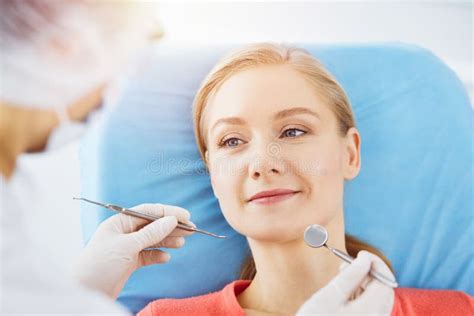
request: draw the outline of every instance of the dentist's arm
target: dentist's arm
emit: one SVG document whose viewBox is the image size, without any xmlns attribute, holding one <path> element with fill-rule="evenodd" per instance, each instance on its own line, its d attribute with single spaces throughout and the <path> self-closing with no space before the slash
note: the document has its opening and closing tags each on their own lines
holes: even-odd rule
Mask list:
<svg viewBox="0 0 474 316">
<path fill-rule="evenodd" d="M 354 261 L 350 264 L 344 264 L 341 272 L 323 288 L 318 291 L 298 310 L 297 315 L 332 314 L 353 314 L 390 315 L 392 311 L 395 297 L 394 289 L 387 286 L 369 276 L 369 271 L 372 268 L 396 280 L 390 270 L 380 258 L 366 251 L 360 251 Z"/>
<path fill-rule="evenodd" d="M 137 269 L 143 266 L 167 262 L 170 258 L 169 254 L 161 250 L 143 250 L 147 248 L 178 248 L 184 245 L 184 237 L 193 233 L 176 228 L 178 221 L 193 225 L 189 220 L 190 216 L 188 211 L 179 207 L 160 204 L 143 204 L 131 209 L 151 215 L 165 216 L 151 223 L 145 220 L 122 214 L 115 215 L 102 222 L 81 255 L 73 270 L 73 275 L 79 282 L 88 287 L 102 292 L 115 299 L 132 273 Z"/>
</svg>

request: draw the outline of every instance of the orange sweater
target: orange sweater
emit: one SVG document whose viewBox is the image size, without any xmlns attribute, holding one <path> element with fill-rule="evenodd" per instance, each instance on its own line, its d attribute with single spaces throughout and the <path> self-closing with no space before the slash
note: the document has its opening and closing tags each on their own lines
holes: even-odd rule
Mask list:
<svg viewBox="0 0 474 316">
<path fill-rule="evenodd" d="M 147 305 L 138 315 L 141 316 L 148 316 L 163 315 L 170 316 L 187 315 L 185 316 L 219 315 L 246 316 L 236 297 L 249 286 L 250 281 L 238 280 L 227 285 L 223 290 L 205 295 L 181 299 L 163 299 L 155 301 Z M 407 288 L 397 288 L 395 291 L 395 299 L 391 316 L 420 315 L 438 315 L 447 316 L 474 315 L 474 298 L 460 291 L 446 290 L 426 290 Z"/>
</svg>

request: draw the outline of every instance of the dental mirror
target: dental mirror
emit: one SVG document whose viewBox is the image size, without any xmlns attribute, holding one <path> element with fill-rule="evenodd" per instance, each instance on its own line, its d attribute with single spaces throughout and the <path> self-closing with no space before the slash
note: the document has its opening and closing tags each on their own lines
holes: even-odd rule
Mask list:
<svg viewBox="0 0 474 316">
<path fill-rule="evenodd" d="M 304 234 L 304 239 L 307 245 L 314 248 L 318 248 L 324 246 L 326 246 L 326 243 L 328 239 L 328 235 L 327 230 L 323 227 L 319 225 L 312 225 L 308 227 L 307 227 Z"/>
<path fill-rule="evenodd" d="M 304 233 L 304 239 L 306 244 L 310 247 L 315 248 L 319 248 L 324 246 L 337 256 L 348 263 L 352 263 L 354 258 L 347 254 L 337 249 L 330 247 L 326 244 L 328 240 L 328 233 L 326 229 L 322 226 L 314 224 L 307 227 Z M 397 282 L 386 276 L 378 272 L 373 269 L 371 269 L 369 273 L 371 276 L 390 287 L 394 288 L 398 287 Z"/>
</svg>

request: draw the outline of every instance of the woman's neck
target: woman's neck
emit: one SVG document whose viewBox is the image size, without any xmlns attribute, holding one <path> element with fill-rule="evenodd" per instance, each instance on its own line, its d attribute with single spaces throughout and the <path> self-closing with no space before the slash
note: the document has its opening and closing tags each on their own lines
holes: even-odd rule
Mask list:
<svg viewBox="0 0 474 316">
<path fill-rule="evenodd" d="M 324 247 L 316 249 L 308 247 L 302 238 L 286 243 L 270 244 L 248 239 L 255 262 L 257 273 L 251 284 L 238 298 L 240 304 L 242 308 L 278 314 L 295 314 L 299 307 L 317 291 L 329 283 L 332 278 L 338 274 L 341 260 Z M 344 226 L 343 221 L 339 220 L 339 224 L 334 223 L 326 226 L 329 234 L 328 245 L 346 252 L 345 243 Z"/>
</svg>

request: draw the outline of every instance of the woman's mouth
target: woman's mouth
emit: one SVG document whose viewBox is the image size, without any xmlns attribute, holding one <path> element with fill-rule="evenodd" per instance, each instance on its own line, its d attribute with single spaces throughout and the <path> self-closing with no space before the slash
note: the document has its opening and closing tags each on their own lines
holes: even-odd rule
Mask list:
<svg viewBox="0 0 474 316">
<path fill-rule="evenodd" d="M 251 197 L 248 202 L 250 202 L 262 205 L 266 205 L 280 202 L 290 198 L 300 192 L 301 191 L 297 191 L 285 189 L 273 189 L 275 190 L 263 191 L 258 193 Z"/>
</svg>

